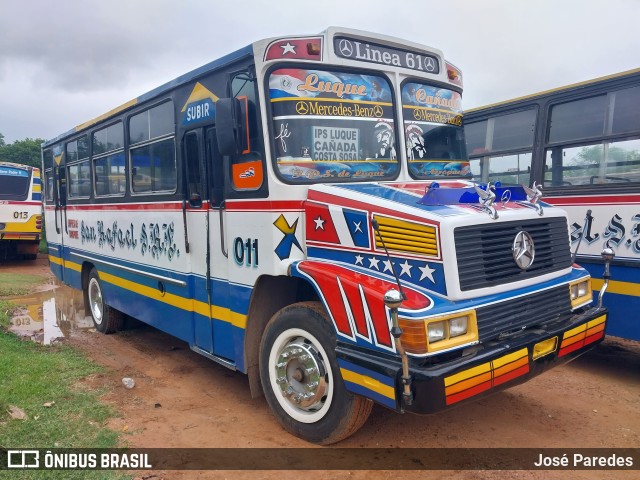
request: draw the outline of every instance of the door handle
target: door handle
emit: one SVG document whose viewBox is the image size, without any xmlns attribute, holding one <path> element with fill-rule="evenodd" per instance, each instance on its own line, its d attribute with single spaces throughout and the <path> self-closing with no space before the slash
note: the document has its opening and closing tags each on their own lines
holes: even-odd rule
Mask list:
<svg viewBox="0 0 640 480">
<path fill-rule="evenodd" d="M 223 214 L 226 209 L 226 202 L 224 199 L 220 204 L 219 211 L 220 231 L 221 249 L 224 256 L 228 259 L 228 252 L 226 248 L 225 239 L 224 222 L 224 218 Z"/>
</svg>

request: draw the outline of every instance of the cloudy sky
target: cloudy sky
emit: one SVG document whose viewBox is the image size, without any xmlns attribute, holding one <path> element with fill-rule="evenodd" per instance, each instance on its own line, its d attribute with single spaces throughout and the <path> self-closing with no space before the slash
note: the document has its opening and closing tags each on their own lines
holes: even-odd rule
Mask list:
<svg viewBox="0 0 640 480">
<path fill-rule="evenodd" d="M 333 24 L 395 36 L 442 49 L 446 58 L 463 70 L 465 85 L 464 108 L 470 108 L 546 89 L 640 67 L 640 0 L 269 0 L 55 0 L 2 0 L 0 7 L 0 131 L 8 142 L 29 138 L 52 138 L 188 71 L 258 39 L 283 35 L 317 33 Z"/>
</svg>

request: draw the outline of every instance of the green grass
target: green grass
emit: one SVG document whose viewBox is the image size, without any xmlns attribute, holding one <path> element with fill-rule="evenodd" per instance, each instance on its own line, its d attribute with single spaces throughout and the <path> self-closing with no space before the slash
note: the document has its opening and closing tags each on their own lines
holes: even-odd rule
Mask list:
<svg viewBox="0 0 640 480">
<path fill-rule="evenodd" d="M 16 295 L 24 295 L 30 293 L 35 286 L 46 282 L 47 278 L 42 276 L 29 274 L 23 274 L 0 272 L 0 297 Z"/>
<path fill-rule="evenodd" d="M 100 372 L 101 367 L 93 363 L 78 351 L 67 345 L 44 346 L 30 341 L 24 341 L 0 328 L 0 448 L 114 448 L 120 446 L 118 433 L 105 427 L 106 420 L 115 415 L 111 408 L 101 403 L 99 399 L 100 392 L 82 386 L 81 379 Z M 45 478 L 58 479 L 103 479 L 132 478 L 121 472 L 97 471 L 22 471 L 0 472 L 0 478 L 39 479 Z M 25 412 L 28 418 L 24 420 L 12 419 L 7 412 L 10 406 L 17 406 Z M 8 323 L 6 311 L 10 309 L 9 303 L 0 301 L 0 325 Z M 45 402 L 54 402 L 51 407 L 44 407 Z"/>
</svg>

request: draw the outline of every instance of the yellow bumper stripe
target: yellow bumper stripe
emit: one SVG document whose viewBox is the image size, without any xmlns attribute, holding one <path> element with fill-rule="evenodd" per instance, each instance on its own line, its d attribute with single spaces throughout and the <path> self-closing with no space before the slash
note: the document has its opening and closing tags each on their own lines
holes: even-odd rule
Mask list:
<svg viewBox="0 0 640 480">
<path fill-rule="evenodd" d="M 377 393 L 391 399 L 395 400 L 395 392 L 394 388 L 383 383 L 371 377 L 354 372 L 341 367 L 340 371 L 344 380 L 361 386 Z"/>
</svg>

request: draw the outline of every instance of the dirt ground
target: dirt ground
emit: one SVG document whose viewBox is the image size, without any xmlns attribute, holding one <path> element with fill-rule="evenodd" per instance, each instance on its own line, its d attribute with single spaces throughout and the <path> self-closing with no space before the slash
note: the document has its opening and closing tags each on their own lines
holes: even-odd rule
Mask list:
<svg viewBox="0 0 640 480">
<path fill-rule="evenodd" d="M 432 416 L 401 415 L 376 405 L 366 425 L 350 438 L 340 443 L 337 447 L 430 448 L 488 447 L 493 448 L 640 448 L 640 343 L 610 337 L 596 349 L 567 365 L 556 368 L 524 384 L 473 403 Z M 114 406 L 120 416 L 109 421 L 109 426 L 123 433 L 124 440 L 130 447 L 217 447 L 258 448 L 314 447 L 285 432 L 272 416 L 264 398 L 250 399 L 247 377 L 217 364 L 191 351 L 187 344 L 147 326 L 105 336 L 90 330 L 73 331 L 66 340 L 82 349 L 95 361 L 107 367 L 105 373 L 86 379 L 90 386 L 107 389 L 102 400 Z M 640 479 L 640 471 L 355 471 L 301 471 L 138 471 L 139 478 L 150 479 L 294 479 L 309 475 L 325 479 L 410 479 L 419 478 L 476 479 Z M 25 273 L 48 273 L 45 258 L 25 266 L 0 265 L 0 269 L 12 268 Z M 132 390 L 122 387 L 122 377 L 132 377 L 136 383 Z"/>
</svg>

